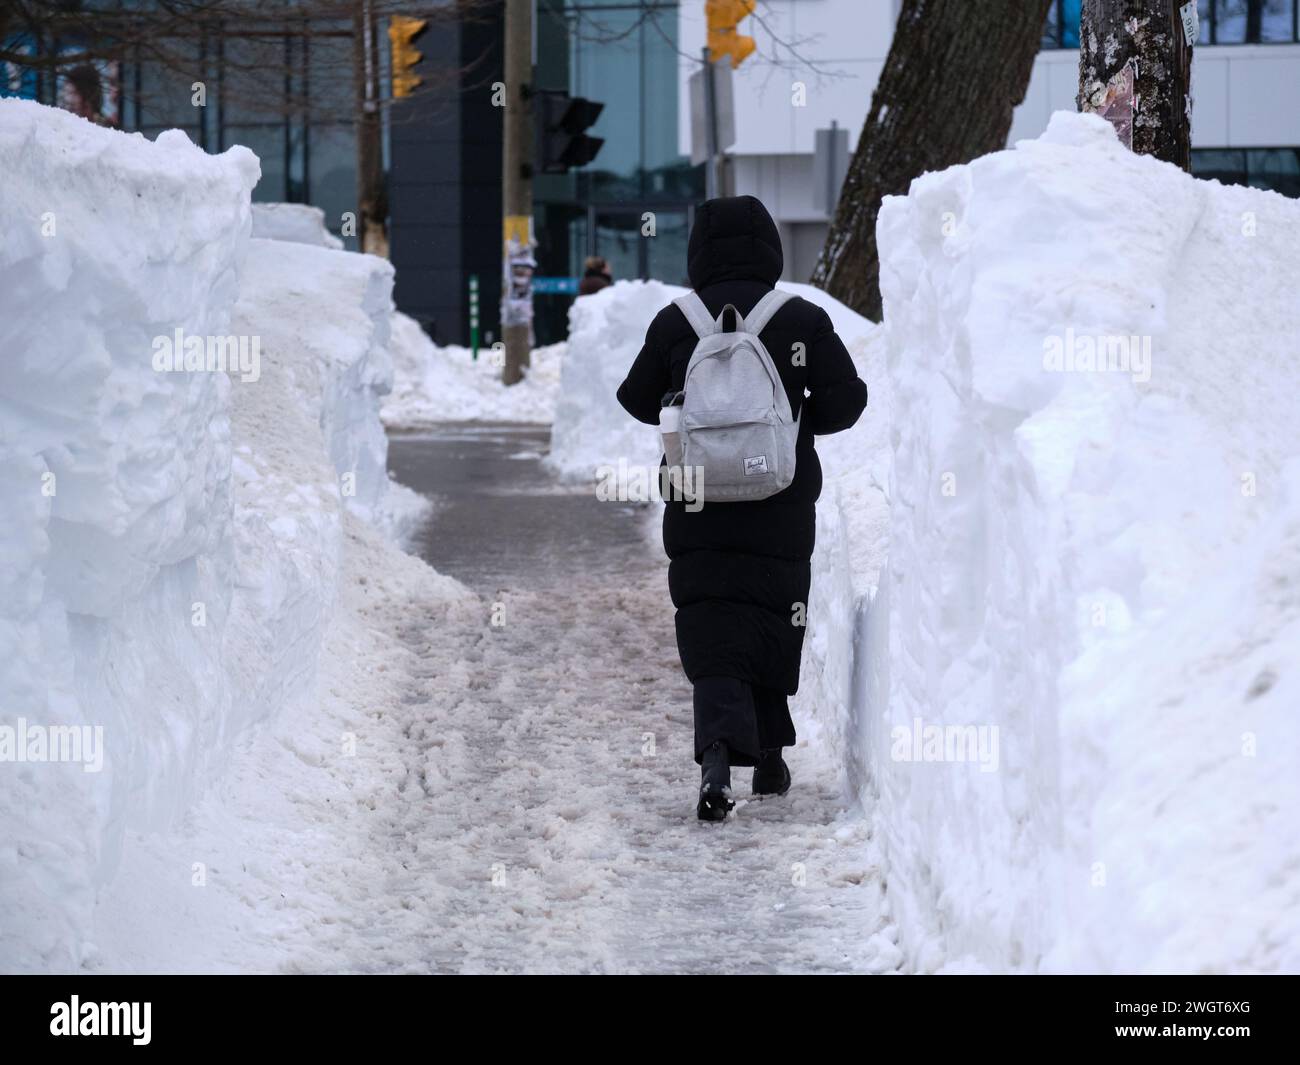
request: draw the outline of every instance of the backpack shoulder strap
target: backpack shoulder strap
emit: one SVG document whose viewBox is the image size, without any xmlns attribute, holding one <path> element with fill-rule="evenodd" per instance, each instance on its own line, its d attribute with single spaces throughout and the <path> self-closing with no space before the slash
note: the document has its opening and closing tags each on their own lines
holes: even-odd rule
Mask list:
<svg viewBox="0 0 1300 1065">
<path fill-rule="evenodd" d="M 695 331 L 698 337 L 703 338 L 717 332 L 717 325 L 697 293 L 693 290 L 673 300 Z"/>
<path fill-rule="evenodd" d="M 763 296 L 744 319 L 744 330 L 756 336 L 761 333 L 776 312 L 789 300 L 793 298 L 793 294 L 775 288 Z"/>
</svg>

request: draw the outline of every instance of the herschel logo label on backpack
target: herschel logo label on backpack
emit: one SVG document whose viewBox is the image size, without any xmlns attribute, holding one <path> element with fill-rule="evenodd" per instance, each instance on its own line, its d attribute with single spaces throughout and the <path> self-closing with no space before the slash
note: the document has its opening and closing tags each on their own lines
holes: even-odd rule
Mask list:
<svg viewBox="0 0 1300 1065">
<path fill-rule="evenodd" d="M 694 291 L 674 300 L 699 337 L 687 367 L 678 430 L 670 450 L 665 436 L 666 453 L 683 465 L 699 469 L 704 501 L 747 501 L 764 499 L 788 487 L 794 477 L 798 425 L 778 369 L 760 338 L 761 331 L 792 294 L 773 289 L 743 318 L 734 306 L 725 307 L 715 321 Z M 728 309 L 734 314 L 735 330 L 723 331 Z"/>
</svg>

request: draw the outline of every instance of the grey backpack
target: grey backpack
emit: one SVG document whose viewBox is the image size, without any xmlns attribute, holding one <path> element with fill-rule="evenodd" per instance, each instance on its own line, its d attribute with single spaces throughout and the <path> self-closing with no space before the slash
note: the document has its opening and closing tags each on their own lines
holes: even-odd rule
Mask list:
<svg viewBox="0 0 1300 1065">
<path fill-rule="evenodd" d="M 764 295 L 744 318 L 729 304 L 715 321 L 695 291 L 674 300 L 699 337 L 687 367 L 679 424 L 681 464 L 702 501 L 752 501 L 766 498 L 788 487 L 794 478 L 798 430 L 780 374 L 759 335 L 775 313 L 793 295 L 776 289 Z M 736 331 L 722 331 L 728 309 L 735 315 Z"/>
</svg>

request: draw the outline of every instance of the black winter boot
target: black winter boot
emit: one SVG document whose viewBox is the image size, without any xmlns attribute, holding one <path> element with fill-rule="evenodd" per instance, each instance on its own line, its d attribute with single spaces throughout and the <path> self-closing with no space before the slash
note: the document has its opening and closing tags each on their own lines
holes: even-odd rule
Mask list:
<svg viewBox="0 0 1300 1065">
<path fill-rule="evenodd" d="M 703 821 L 723 821 L 734 806 L 730 796 L 730 769 L 728 752 L 725 742 L 716 741 L 703 751 L 701 761 L 702 781 L 697 809 L 697 817 Z"/>
<path fill-rule="evenodd" d="M 782 757 L 781 748 L 765 748 L 760 753 L 760 761 L 753 774 L 752 783 L 752 792 L 756 795 L 783 795 L 790 789 L 791 779 L 789 770 Z"/>
</svg>

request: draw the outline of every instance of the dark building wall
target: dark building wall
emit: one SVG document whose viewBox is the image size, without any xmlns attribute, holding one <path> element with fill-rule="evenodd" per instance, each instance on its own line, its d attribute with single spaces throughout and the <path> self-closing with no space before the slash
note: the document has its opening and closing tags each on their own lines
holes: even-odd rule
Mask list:
<svg viewBox="0 0 1300 1065">
<path fill-rule="evenodd" d="M 487 332 L 500 337 L 499 311 L 502 280 L 502 227 L 503 109 L 492 105 L 492 84 L 502 79 L 504 66 L 503 5 L 499 3 L 480 17 L 461 25 L 461 60 L 465 73 L 462 78 L 461 111 L 462 179 L 461 256 L 466 275 L 475 274 L 479 277 L 480 302 L 480 336 Z M 464 341 L 468 342 L 467 315 L 462 313 Z"/>
<path fill-rule="evenodd" d="M 420 321 L 439 343 L 469 343 L 467 287 L 469 274 L 478 274 L 480 290 L 480 332 L 499 333 L 498 316 L 501 267 L 501 109 L 491 105 L 492 82 L 500 79 L 503 62 L 500 13 L 489 10 L 473 22 L 433 24 L 415 41 L 423 57 L 416 70 L 426 81 L 414 97 L 394 103 L 390 120 L 390 255 L 396 270 L 394 298 L 398 309 Z"/>
</svg>

